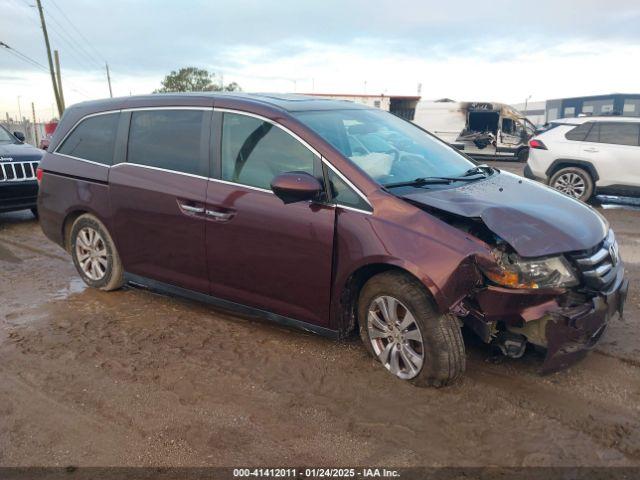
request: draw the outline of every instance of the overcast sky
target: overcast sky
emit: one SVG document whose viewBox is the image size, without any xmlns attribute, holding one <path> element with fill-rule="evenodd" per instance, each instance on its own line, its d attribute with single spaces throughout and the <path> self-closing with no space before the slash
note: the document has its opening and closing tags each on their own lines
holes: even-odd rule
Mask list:
<svg viewBox="0 0 640 480">
<path fill-rule="evenodd" d="M 109 95 L 103 61 L 110 62 L 114 95 L 145 94 L 159 87 L 164 74 L 184 66 L 197 66 L 223 75 L 225 83 L 237 81 L 245 91 L 416 94 L 420 83 L 423 99 L 448 97 L 460 100 L 494 100 L 520 104 L 531 94 L 532 100 L 613 92 L 640 92 L 640 0 L 539 0 L 533 1 L 421 0 L 235 0 L 231 1 L 181 0 L 96 1 L 90 0 L 42 0 L 53 47 L 60 51 L 66 104 Z M 34 101 L 38 118 L 46 119 L 52 115 L 53 94 L 48 73 L 18 59 L 0 47 L 0 116 L 17 116 L 19 95 L 24 116 Z M 0 40 L 44 66 L 48 65 L 34 0 L 0 0 Z"/>
</svg>

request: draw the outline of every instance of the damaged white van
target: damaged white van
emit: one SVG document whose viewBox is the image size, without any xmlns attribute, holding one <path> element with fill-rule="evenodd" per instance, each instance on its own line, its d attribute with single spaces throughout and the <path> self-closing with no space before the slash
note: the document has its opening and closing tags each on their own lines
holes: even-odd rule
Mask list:
<svg viewBox="0 0 640 480">
<path fill-rule="evenodd" d="M 529 139 L 536 134 L 536 128 L 524 115 L 509 105 L 495 102 L 457 102 L 448 99 L 433 101 L 421 101 L 417 105 L 413 122 L 476 160 L 509 160 L 514 159 L 523 162 L 527 160 Z"/>
</svg>

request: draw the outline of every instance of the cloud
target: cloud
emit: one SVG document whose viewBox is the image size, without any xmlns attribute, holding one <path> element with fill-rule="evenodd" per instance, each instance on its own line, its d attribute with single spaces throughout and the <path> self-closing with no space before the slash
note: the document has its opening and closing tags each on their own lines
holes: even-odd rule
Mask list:
<svg viewBox="0 0 640 480">
<path fill-rule="evenodd" d="M 53 47 L 60 50 L 64 76 L 76 91 L 93 96 L 105 96 L 104 60 L 109 61 L 117 94 L 144 93 L 157 87 L 163 75 L 181 66 L 192 65 L 223 73 L 226 81 L 238 80 L 246 89 L 271 90 L 358 90 L 381 91 L 414 93 L 418 83 L 423 83 L 425 94 L 452 96 L 489 95 L 499 99 L 518 98 L 537 92 L 539 97 L 564 95 L 565 91 L 635 89 L 628 78 L 638 78 L 638 67 L 620 52 L 637 57 L 640 47 L 640 4 L 637 0 L 523 1 L 498 0 L 493 2 L 394 0 L 331 0 L 315 1 L 285 0 L 185 1 L 153 0 L 96 2 L 89 0 L 44 0 Z M 12 0 L 4 5 L 0 24 L 1 40 L 46 66 L 47 62 L 36 11 L 20 0 Z M 0 105 L 14 103 L 15 92 L 42 89 L 40 96 L 50 95 L 45 71 L 41 76 L 34 68 L 0 50 Z M 70 90 L 70 99 L 81 100 L 83 96 Z M 26 78 L 21 86 L 15 77 Z"/>
</svg>

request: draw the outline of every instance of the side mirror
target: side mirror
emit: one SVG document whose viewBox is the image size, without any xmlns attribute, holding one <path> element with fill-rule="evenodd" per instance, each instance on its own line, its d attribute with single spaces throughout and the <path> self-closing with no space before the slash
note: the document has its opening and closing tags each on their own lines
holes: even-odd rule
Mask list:
<svg viewBox="0 0 640 480">
<path fill-rule="evenodd" d="M 24 133 L 18 131 L 14 131 L 13 134 L 16 138 L 22 142 L 25 142 L 26 137 L 25 137 Z"/>
<path fill-rule="evenodd" d="M 277 175 L 271 182 L 271 187 L 275 195 L 281 199 L 286 204 L 315 199 L 322 189 L 320 182 L 313 176 L 307 173 L 301 172 L 288 172 Z"/>
</svg>

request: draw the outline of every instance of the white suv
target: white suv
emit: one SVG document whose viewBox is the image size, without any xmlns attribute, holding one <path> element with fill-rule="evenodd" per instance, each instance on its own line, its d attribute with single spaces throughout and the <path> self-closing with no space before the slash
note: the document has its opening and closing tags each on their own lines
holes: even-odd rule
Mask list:
<svg viewBox="0 0 640 480">
<path fill-rule="evenodd" d="M 613 117 L 588 117 L 561 119 L 553 122 L 549 129 L 530 140 L 529 157 L 524 172 L 525 177 L 543 182 L 573 197 L 586 201 L 595 194 L 630 195 L 640 195 L 640 117 Z"/>
</svg>

